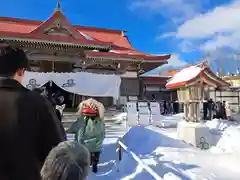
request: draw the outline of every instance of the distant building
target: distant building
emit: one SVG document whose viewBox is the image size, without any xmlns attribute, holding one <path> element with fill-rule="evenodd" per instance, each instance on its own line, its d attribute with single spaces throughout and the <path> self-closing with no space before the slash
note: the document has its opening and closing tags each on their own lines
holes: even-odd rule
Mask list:
<svg viewBox="0 0 240 180">
<path fill-rule="evenodd" d="M 182 69 L 171 69 L 166 72 L 161 73 L 153 75 L 141 75 L 141 78 L 143 86 L 143 91 L 145 99 L 149 100 L 153 100 L 154 99 L 158 101 L 166 100 L 167 101 L 176 101 L 177 99 L 177 94 L 176 90 L 172 90 L 166 89 L 165 84 L 166 86 L 167 81 L 171 78 L 178 72 Z"/>
</svg>

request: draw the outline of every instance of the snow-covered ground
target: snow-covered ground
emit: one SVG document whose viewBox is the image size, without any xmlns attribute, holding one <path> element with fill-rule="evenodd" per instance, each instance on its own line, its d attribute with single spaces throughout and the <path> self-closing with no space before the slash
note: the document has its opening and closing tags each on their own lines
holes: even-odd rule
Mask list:
<svg viewBox="0 0 240 180">
<path fill-rule="evenodd" d="M 125 121 L 125 114 L 122 113 L 113 117 L 113 119 L 117 121 L 107 122 L 106 126 L 107 136 L 104 142 L 103 151 L 100 158 L 99 171 L 97 174 L 90 173 L 88 180 L 121 180 L 119 179 L 126 180 L 134 179 L 141 180 L 150 180 L 154 178 L 135 161 L 132 156 L 126 153 L 123 154 L 123 158 L 121 162 L 118 162 L 116 150 L 117 146 L 116 142 L 118 138 L 123 136 L 122 142 L 146 164 L 154 170 L 162 179 L 171 180 L 177 179 L 190 180 L 224 180 L 228 179 L 234 180 L 238 180 L 240 176 L 239 166 L 240 168 L 240 146 L 238 142 L 240 138 L 240 129 L 238 125 L 224 120 L 217 120 L 217 119 L 205 123 L 208 127 L 213 137 L 215 137 L 215 146 L 206 151 L 195 148 L 179 140 L 177 136 L 176 125 L 182 118 L 182 114 L 171 116 L 162 116 L 161 119 L 152 126 L 146 128 L 139 126 L 132 128 L 125 134 L 127 130 L 125 123 L 119 124 Z"/>
<path fill-rule="evenodd" d="M 129 131 L 125 138 L 125 144 L 143 160 L 147 164 L 152 167 L 154 171 L 158 173 L 163 179 L 173 177 L 186 180 L 191 179 L 195 180 L 210 179 L 217 179 L 221 180 L 230 179 L 239 179 L 240 172 L 239 169 L 240 162 L 239 161 L 240 156 L 237 154 L 215 153 L 200 150 L 188 145 L 177 139 L 172 138 L 168 136 L 166 130 L 151 127 L 149 128 L 139 127 L 135 127 Z M 121 171 L 126 174 L 127 169 L 129 173 L 129 167 L 132 167 L 132 172 L 128 174 L 131 175 L 136 179 L 153 179 L 148 173 L 142 172 L 139 166 L 134 166 L 134 160 L 131 158 L 125 157 L 126 159 L 121 163 L 123 163 Z"/>
<path fill-rule="evenodd" d="M 115 180 L 116 178 L 117 173 L 116 169 L 117 169 L 118 156 L 116 151 L 117 147 L 117 146 L 116 142 L 118 138 L 123 136 L 126 132 L 127 131 L 126 127 L 120 124 L 113 122 L 107 122 L 106 125 L 106 137 L 104 141 L 103 148 L 103 150 L 101 154 L 99 166 L 99 171 L 97 174 L 91 173 L 87 179 L 88 180 Z"/>
</svg>

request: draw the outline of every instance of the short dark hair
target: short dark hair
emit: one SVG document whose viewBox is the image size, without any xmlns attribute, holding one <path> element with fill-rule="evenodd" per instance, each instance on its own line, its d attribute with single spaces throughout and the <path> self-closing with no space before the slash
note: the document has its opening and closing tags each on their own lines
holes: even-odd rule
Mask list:
<svg viewBox="0 0 240 180">
<path fill-rule="evenodd" d="M 25 53 L 22 49 L 12 47 L 6 43 L 4 42 L 0 42 L 0 76 L 13 76 L 16 72 L 19 69 L 23 69 L 28 68 L 28 59 Z"/>
<path fill-rule="evenodd" d="M 46 159 L 42 168 L 41 173 L 42 180 L 69 180 L 67 179 L 76 180 L 83 180 L 87 177 L 89 169 L 90 163 L 90 154 L 87 148 L 77 142 L 73 141 L 66 141 L 59 144 L 59 145 L 52 149 Z"/>
</svg>

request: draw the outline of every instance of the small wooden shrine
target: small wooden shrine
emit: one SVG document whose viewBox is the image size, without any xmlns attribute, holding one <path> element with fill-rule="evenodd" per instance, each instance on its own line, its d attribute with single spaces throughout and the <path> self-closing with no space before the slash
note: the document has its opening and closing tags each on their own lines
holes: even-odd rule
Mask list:
<svg viewBox="0 0 240 180">
<path fill-rule="evenodd" d="M 188 67 L 183 69 L 174 76 L 173 77 L 166 85 L 167 88 L 172 89 L 174 88 L 177 89 L 178 101 L 184 103 L 184 118 L 186 121 L 195 122 L 199 122 L 200 120 L 200 103 L 204 101 L 204 100 L 208 100 L 208 89 L 209 87 L 218 88 L 227 87 L 231 85 L 216 75 L 210 68 L 207 64 L 208 63 L 204 62 L 197 65 Z"/>
</svg>

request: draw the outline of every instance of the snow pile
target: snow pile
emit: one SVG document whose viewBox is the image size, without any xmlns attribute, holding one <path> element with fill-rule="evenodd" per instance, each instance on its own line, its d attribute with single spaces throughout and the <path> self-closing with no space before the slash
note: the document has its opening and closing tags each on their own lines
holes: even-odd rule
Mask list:
<svg viewBox="0 0 240 180">
<path fill-rule="evenodd" d="M 167 173 L 163 176 L 163 180 L 183 180 L 181 178 L 177 176 L 170 172 L 171 173 Z"/>
<path fill-rule="evenodd" d="M 117 168 L 119 173 L 114 173 L 116 174 L 114 178 L 116 179 L 127 180 L 133 179 L 140 180 L 145 180 L 143 179 L 152 180 L 156 180 L 145 170 L 129 155 L 125 153 L 124 154 L 122 161 L 119 164 Z"/>
<path fill-rule="evenodd" d="M 174 180 L 175 179 L 182 179 L 178 177 L 181 176 L 172 169 L 163 165 L 157 161 L 158 157 L 161 157 L 161 155 L 156 155 L 156 152 L 159 147 L 185 148 L 187 146 L 183 142 L 176 140 L 170 138 L 152 130 L 141 126 L 137 126 L 132 128 L 123 136 L 122 141 L 128 148 L 131 151 L 138 156 L 141 160 L 155 171 L 161 177 L 166 180 L 170 179 Z M 134 160 L 132 156 L 128 153 L 124 153 L 123 158 L 119 165 L 118 164 L 118 169 L 121 175 L 117 179 L 127 180 L 130 179 L 138 179 L 140 180 L 145 179 L 154 180 L 154 178 Z"/>
<path fill-rule="evenodd" d="M 211 120 L 213 121 L 208 121 L 205 123 L 206 125 L 209 129 L 212 136 L 211 140 L 211 144 L 212 146 L 216 146 L 222 137 L 223 134 L 225 130 L 232 126 L 236 126 L 237 124 L 236 122 L 232 122 L 227 120 L 215 119 Z"/>
<path fill-rule="evenodd" d="M 138 126 L 131 128 L 123 137 L 122 142 L 137 155 L 141 155 L 142 156 L 148 154 L 154 153 L 154 152 L 159 146 L 168 147 L 176 147 L 174 146 L 181 147 L 185 147 L 185 145 L 183 142 L 170 138 L 152 130 L 143 126 Z"/>
<path fill-rule="evenodd" d="M 224 132 L 221 138 L 215 147 L 211 148 L 210 151 L 215 152 L 233 153 L 240 153 L 240 144 L 238 142 L 240 138 L 240 129 L 239 127 L 229 126 Z"/>
<path fill-rule="evenodd" d="M 233 114 L 232 119 L 239 123 L 240 121 L 240 113 L 236 113 L 238 114 Z"/>
<path fill-rule="evenodd" d="M 121 123 L 127 119 L 127 112 L 121 112 L 123 113 L 119 113 L 112 118 L 114 120 L 118 123 Z"/>
<path fill-rule="evenodd" d="M 183 113 L 180 113 L 175 115 L 169 116 L 160 116 L 162 117 L 158 120 L 153 122 L 153 125 L 158 126 L 156 127 L 169 128 L 176 128 L 178 123 L 183 120 Z"/>
<path fill-rule="evenodd" d="M 178 117 L 179 118 L 183 118 L 184 114 L 185 113 L 180 113 L 173 115 L 173 116 L 177 118 Z"/>
<path fill-rule="evenodd" d="M 227 128 L 233 124 L 232 122 L 225 120 L 218 119 L 214 119 L 210 121 L 208 121 L 205 123 L 208 128 L 213 132 L 218 131 L 223 131 L 227 129 Z"/>
<path fill-rule="evenodd" d="M 182 82 L 188 81 L 198 76 L 202 70 L 200 67 L 195 66 L 192 66 L 185 68 L 179 72 L 174 75 L 172 79 L 170 79 L 170 80 L 166 85 L 166 86 L 177 83 Z"/>
<path fill-rule="evenodd" d="M 240 163 L 239 161 L 240 155 L 223 153 L 215 154 L 208 151 L 202 151 L 186 144 L 181 141 L 168 137 L 168 135 L 163 135 L 163 132 L 175 130 L 173 128 L 169 129 L 158 128 L 152 126 L 147 128 L 140 126 L 131 128 L 124 136 L 122 140 L 128 148 L 130 150 L 135 153 L 138 157 L 164 180 L 188 180 L 192 179 L 197 180 L 209 179 L 214 180 L 239 179 L 240 175 L 239 169 Z M 116 140 L 120 125 L 114 123 L 114 126 L 107 126 L 107 133 L 100 159 L 99 170 L 98 174 L 91 173 L 87 179 L 90 180 L 111 180 L 116 179 L 127 180 L 131 179 L 142 180 L 154 180 L 152 176 L 145 170 L 134 160 L 132 155 L 128 153 L 123 153 L 123 157 L 120 163 L 117 159 L 116 148 L 119 147 L 115 144 Z M 217 162 L 213 166 L 211 162 Z"/>
</svg>

